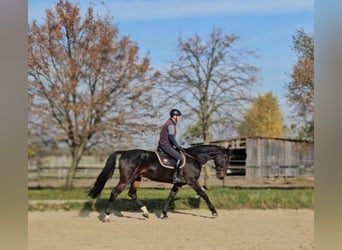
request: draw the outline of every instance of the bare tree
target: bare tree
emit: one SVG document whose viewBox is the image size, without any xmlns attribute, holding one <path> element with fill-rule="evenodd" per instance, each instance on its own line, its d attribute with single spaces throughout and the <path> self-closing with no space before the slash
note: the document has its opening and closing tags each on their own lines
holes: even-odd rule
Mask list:
<svg viewBox="0 0 342 250">
<path fill-rule="evenodd" d="M 130 134 L 137 133 L 150 127 L 143 118 L 150 115 L 152 97 L 150 91 L 159 76 L 159 72 L 153 72 L 148 56 L 140 59 L 138 55 L 138 45 L 125 36 L 120 38 L 117 26 L 113 25 L 108 16 L 102 17 L 94 15 L 93 7 L 89 6 L 84 17 L 81 16 L 79 7 L 67 1 L 59 0 L 54 9 L 47 9 L 45 23 L 40 25 L 35 20 L 29 25 L 28 44 L 28 69 L 29 93 L 32 97 L 32 106 L 30 110 L 43 119 L 47 117 L 54 123 L 54 135 L 56 139 L 66 143 L 71 153 L 72 161 L 65 184 L 66 188 L 71 188 L 78 164 L 85 150 L 106 139 L 129 138 Z"/>
<path fill-rule="evenodd" d="M 257 69 L 248 63 L 248 58 L 255 56 L 253 52 L 239 48 L 239 37 L 235 35 L 226 35 L 219 29 L 213 29 L 205 41 L 197 34 L 190 38 L 186 39 L 179 37 L 177 48 L 179 53 L 178 59 L 172 64 L 165 80 L 167 84 L 166 90 L 168 94 L 168 100 L 183 104 L 186 108 L 192 114 L 187 117 L 195 116 L 194 123 L 197 129 L 191 128 L 190 130 L 202 133 L 193 137 L 201 137 L 206 144 L 210 139 L 210 131 L 215 125 L 220 124 L 225 126 L 229 126 L 236 123 L 241 117 L 241 110 L 247 103 L 251 101 L 251 92 L 253 84 L 256 82 L 256 75 Z"/>
</svg>

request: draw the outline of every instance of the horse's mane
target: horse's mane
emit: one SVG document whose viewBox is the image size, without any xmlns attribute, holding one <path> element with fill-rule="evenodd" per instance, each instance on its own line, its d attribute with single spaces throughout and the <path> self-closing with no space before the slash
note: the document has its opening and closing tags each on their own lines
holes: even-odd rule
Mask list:
<svg viewBox="0 0 342 250">
<path fill-rule="evenodd" d="M 209 154 L 222 153 L 225 149 L 224 147 L 216 145 L 204 144 L 200 144 L 202 145 L 196 145 L 192 147 L 187 148 L 186 151 L 187 152 L 190 154 L 193 153 L 193 154 L 204 153 Z"/>
</svg>

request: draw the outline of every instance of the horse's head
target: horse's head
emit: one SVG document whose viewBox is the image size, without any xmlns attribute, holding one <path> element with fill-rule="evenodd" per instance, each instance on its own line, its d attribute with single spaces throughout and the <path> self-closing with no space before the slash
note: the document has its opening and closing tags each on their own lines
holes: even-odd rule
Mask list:
<svg viewBox="0 0 342 250">
<path fill-rule="evenodd" d="M 229 165 L 230 159 L 230 153 L 229 149 L 223 148 L 222 147 L 221 153 L 216 155 L 214 158 L 215 167 L 216 173 L 216 177 L 221 180 L 225 178 L 227 170 Z"/>
<path fill-rule="evenodd" d="M 216 173 L 216 177 L 220 179 L 223 179 L 226 175 L 230 160 L 230 152 L 228 148 L 225 148 L 221 146 L 213 145 L 196 145 L 198 146 L 191 147 L 186 150 L 187 154 L 198 161 L 201 165 L 205 164 L 206 162 L 210 160 L 214 160 L 214 162 Z"/>
</svg>

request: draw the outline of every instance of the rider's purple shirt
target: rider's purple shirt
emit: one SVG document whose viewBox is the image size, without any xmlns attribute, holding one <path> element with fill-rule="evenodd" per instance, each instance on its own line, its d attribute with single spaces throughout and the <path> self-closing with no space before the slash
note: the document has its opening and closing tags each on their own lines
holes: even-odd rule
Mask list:
<svg viewBox="0 0 342 250">
<path fill-rule="evenodd" d="M 167 120 L 162 127 L 160 134 L 159 143 L 161 145 L 172 145 L 172 144 L 169 139 L 169 134 L 174 134 L 172 135 L 176 136 L 176 124 L 171 118 Z M 171 126 L 171 130 L 170 132 L 170 128 Z M 172 130 L 173 127 L 173 132 Z"/>
</svg>

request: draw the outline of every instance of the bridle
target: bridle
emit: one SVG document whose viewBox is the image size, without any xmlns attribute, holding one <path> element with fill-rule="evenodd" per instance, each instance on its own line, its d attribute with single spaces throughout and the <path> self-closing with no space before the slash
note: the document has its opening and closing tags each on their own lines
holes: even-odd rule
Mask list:
<svg viewBox="0 0 342 250">
<path fill-rule="evenodd" d="M 203 164 L 205 163 L 192 155 L 188 154 L 187 152 L 183 151 L 183 153 L 187 156 L 188 156 L 193 159 L 197 161 L 202 164 Z M 221 167 L 220 167 L 219 166 L 220 170 L 225 169 Z M 215 158 L 214 156 L 213 159 Z"/>
<path fill-rule="evenodd" d="M 224 154 L 223 158 L 221 163 L 217 165 L 215 162 L 215 166 L 217 166 L 216 171 L 217 178 L 223 179 L 225 177 L 227 168 L 228 168 L 229 162 L 229 155 Z"/>
</svg>

